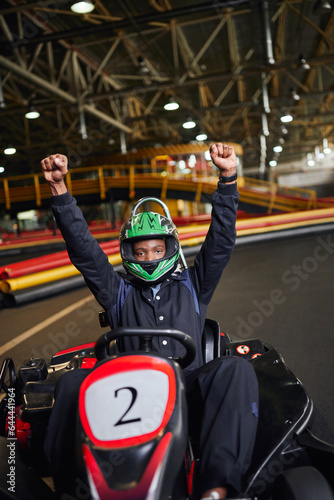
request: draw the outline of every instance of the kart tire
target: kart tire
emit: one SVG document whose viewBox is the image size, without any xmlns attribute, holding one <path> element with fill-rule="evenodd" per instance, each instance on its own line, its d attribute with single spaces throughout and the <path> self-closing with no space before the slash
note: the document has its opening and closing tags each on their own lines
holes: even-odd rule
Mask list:
<svg viewBox="0 0 334 500">
<path fill-rule="evenodd" d="M 274 489 L 273 500 L 312 500 L 316 499 L 327 500 L 334 500 L 333 492 L 324 476 L 315 468 L 310 466 L 304 466 L 287 470 L 277 478 Z"/>
</svg>

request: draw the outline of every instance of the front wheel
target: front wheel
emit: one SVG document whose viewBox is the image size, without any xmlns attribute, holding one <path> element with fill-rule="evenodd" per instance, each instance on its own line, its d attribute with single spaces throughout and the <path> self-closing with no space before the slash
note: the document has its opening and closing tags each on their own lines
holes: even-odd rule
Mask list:
<svg viewBox="0 0 334 500">
<path fill-rule="evenodd" d="M 303 467 L 293 468 L 286 471 L 277 478 L 274 489 L 273 500 L 313 500 L 317 499 L 326 500 L 334 500 L 333 492 L 324 476 L 315 468 L 310 466 L 305 466 Z"/>
</svg>

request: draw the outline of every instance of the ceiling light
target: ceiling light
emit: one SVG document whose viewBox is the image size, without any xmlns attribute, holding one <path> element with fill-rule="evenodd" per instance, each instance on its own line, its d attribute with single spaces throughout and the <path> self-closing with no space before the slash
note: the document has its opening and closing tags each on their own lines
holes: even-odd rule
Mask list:
<svg viewBox="0 0 334 500">
<path fill-rule="evenodd" d="M 273 160 L 269 161 L 269 166 L 271 167 L 275 167 L 277 166 L 277 162 L 276 160 Z"/>
<path fill-rule="evenodd" d="M 332 9 L 332 7 L 330 3 L 326 0 L 317 0 L 313 8 L 313 12 L 316 14 L 322 14 L 329 13 Z"/>
<path fill-rule="evenodd" d="M 8 147 L 4 150 L 4 154 L 7 155 L 12 155 L 16 153 L 16 149 L 13 147 Z"/>
<path fill-rule="evenodd" d="M 328 140 L 329 139 L 325 138 L 323 140 L 323 153 L 325 154 L 329 154 L 331 151 L 331 149 L 328 144 Z"/>
<path fill-rule="evenodd" d="M 283 123 L 288 123 L 292 121 L 293 120 L 293 116 L 289 113 L 287 112 L 283 114 L 280 119 Z"/>
<path fill-rule="evenodd" d="M 140 73 L 145 76 L 147 76 L 150 74 L 150 70 L 145 60 L 142 56 L 138 56 L 137 59 L 137 60 L 139 67 L 139 73 Z"/>
<path fill-rule="evenodd" d="M 207 140 L 207 135 L 205 133 L 201 132 L 196 136 L 196 140 L 200 142 L 203 141 Z"/>
<path fill-rule="evenodd" d="M 308 70 L 311 68 L 305 57 L 302 55 L 300 55 L 299 60 L 299 64 L 303 69 Z"/>
<path fill-rule="evenodd" d="M 275 153 L 279 153 L 283 151 L 283 147 L 279 145 L 278 145 L 274 147 L 273 150 Z"/>
<path fill-rule="evenodd" d="M 182 126 L 183 126 L 183 128 L 187 129 L 191 129 L 195 127 L 196 127 L 196 123 L 190 118 L 188 118 L 186 122 L 184 122 Z"/>
<path fill-rule="evenodd" d="M 205 150 L 204 156 L 206 161 L 211 161 L 211 155 L 209 150 L 207 150 L 206 152 Z"/>
<path fill-rule="evenodd" d="M 308 153 L 307 156 L 307 165 L 311 167 L 315 166 L 315 162 L 312 156 L 312 153 Z"/>
<path fill-rule="evenodd" d="M 30 107 L 25 116 L 28 119 L 36 119 L 40 117 L 40 114 L 34 107 Z"/>
<path fill-rule="evenodd" d="M 300 100 L 300 96 L 295 89 L 290 89 L 291 95 L 292 97 L 295 101 L 299 101 Z"/>
<path fill-rule="evenodd" d="M 81 14 L 85 14 L 89 13 L 93 11 L 95 7 L 91 0 L 83 0 L 85 1 L 80 1 L 76 2 L 71 5 L 71 10 L 76 13 Z"/>
<path fill-rule="evenodd" d="M 175 100 L 173 96 L 171 96 L 170 95 L 169 100 L 164 106 L 164 109 L 169 111 L 178 109 L 179 107 L 179 105 Z"/>
<path fill-rule="evenodd" d="M 179 104 L 176 102 L 169 102 L 164 105 L 164 109 L 169 111 L 178 109 L 179 108 Z"/>
<path fill-rule="evenodd" d="M 191 168 L 195 167 L 197 160 L 195 155 L 194 154 L 190 155 L 190 156 L 188 160 L 188 166 Z"/>
</svg>

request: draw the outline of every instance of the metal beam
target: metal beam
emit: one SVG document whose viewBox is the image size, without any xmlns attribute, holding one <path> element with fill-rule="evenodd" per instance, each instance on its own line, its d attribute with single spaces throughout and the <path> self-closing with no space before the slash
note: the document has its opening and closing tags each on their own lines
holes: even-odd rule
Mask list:
<svg viewBox="0 0 334 500">
<path fill-rule="evenodd" d="M 8 14 L 22 11 L 36 7 L 40 7 L 41 5 L 41 1 L 39 0 L 38 1 L 34 1 L 18 5 L 17 5 L 3 9 L 0 10 L 0 15 L 4 15 Z M 45 2 L 43 3 L 47 4 L 54 0 L 45 0 Z"/>
<path fill-rule="evenodd" d="M 285 56 L 285 36 L 287 13 L 287 9 L 285 8 L 285 4 L 282 4 L 281 9 L 279 9 L 280 13 L 277 23 L 276 44 L 275 42 L 274 58 L 277 63 L 281 63 Z M 274 97 L 278 96 L 279 92 L 279 75 L 276 71 L 273 76 L 271 88 L 271 95 Z"/>
<path fill-rule="evenodd" d="M 224 15 L 223 17 L 218 24 L 199 51 L 192 61 L 189 68 L 180 79 L 179 82 L 181 84 L 184 82 L 189 74 L 191 68 L 194 68 L 215 39 L 227 21 L 229 17 L 229 15 Z"/>
<path fill-rule="evenodd" d="M 160 90 L 164 90 L 181 88 L 187 86 L 199 85 L 201 83 L 208 83 L 216 81 L 230 80 L 233 78 L 242 78 L 256 76 L 269 69 L 268 67 L 261 65 L 243 69 L 237 68 L 237 73 L 231 73 L 221 72 L 204 74 L 188 79 L 181 85 L 177 82 L 171 80 L 158 84 L 143 86 L 126 87 L 119 90 L 112 90 L 111 92 L 101 94 L 89 95 L 89 99 L 95 101 L 101 100 L 110 97 L 120 97 L 135 94 L 140 95 L 141 93 L 146 94 L 150 92 L 156 92 Z M 272 74 L 289 69 L 296 69 L 298 62 L 292 62 L 288 61 L 281 64 L 270 66 L 270 70 Z M 334 64 L 334 55 L 327 55 L 320 58 L 308 58 L 308 62 L 313 66 L 328 64 Z"/>
<path fill-rule="evenodd" d="M 86 37 L 93 34 L 111 33 L 115 30 L 120 30 L 133 26 L 133 21 L 138 25 L 147 24 L 153 22 L 161 22 L 184 16 L 188 17 L 193 15 L 214 10 L 217 11 L 217 8 L 231 7 L 249 3 L 248 0 L 230 0 L 228 1 L 208 2 L 197 5 L 189 5 L 182 7 L 157 13 L 153 13 L 133 17 L 132 20 L 128 19 L 124 19 L 120 21 L 104 23 L 97 26 L 86 26 L 83 28 L 78 28 L 34 37 L 33 39 L 22 40 L 22 45 L 26 45 L 69 38 L 72 39 L 79 36 Z M 0 15 L 4 13 L 4 10 L 0 11 Z"/>
<path fill-rule="evenodd" d="M 314 83 L 315 73 L 314 69 L 311 68 L 306 77 L 305 84 L 307 87 L 312 88 Z M 326 52 L 327 48 L 326 44 L 324 40 L 324 37 L 322 37 L 320 42 L 315 53 L 316 56 L 318 57 L 322 55 Z M 332 33 L 332 31 L 334 23 L 334 12 L 332 12 L 325 29 L 325 34 Z"/>
<path fill-rule="evenodd" d="M 11 31 L 8 25 L 3 16 L 0 16 L 0 26 L 2 29 L 7 39 L 12 43 L 13 41 L 13 36 Z M 22 55 L 18 49 L 19 48 L 13 47 L 13 53 L 20 65 L 24 67 L 26 66 L 26 63 L 22 56 Z"/>
<path fill-rule="evenodd" d="M 5 68 L 23 78 L 46 90 L 50 93 L 72 104 L 77 104 L 77 99 L 72 95 L 38 76 L 31 73 L 4 57 L 0 55 L 0 65 Z M 114 119 L 108 115 L 97 109 L 92 105 L 83 104 L 82 109 L 94 116 L 106 122 L 127 133 L 132 133 L 132 129 L 131 129 L 122 123 Z"/>
<path fill-rule="evenodd" d="M 91 67 L 95 72 L 98 67 L 98 63 L 94 61 L 79 49 L 75 47 L 70 43 L 64 40 L 60 40 L 59 44 L 67 50 L 74 51 L 77 55 L 80 60 L 89 67 Z M 25 14 L 27 18 L 43 31 L 47 30 L 52 33 L 55 32 L 53 27 L 49 23 L 43 22 L 33 13 L 31 14 L 29 10 Z M 122 86 L 118 81 L 108 75 L 104 73 L 101 76 L 110 83 L 111 86 L 116 89 L 120 89 Z M 17 45 L 17 39 L 14 44 Z M 7 0 L 12 2 L 15 0 Z M 17 51 L 19 49 L 16 47 Z M 36 40 L 36 38 L 33 39 Z"/>
<path fill-rule="evenodd" d="M 233 76 L 219 96 L 217 98 L 215 102 L 215 106 L 219 106 L 221 102 L 225 97 L 229 91 L 230 90 L 240 74 L 245 64 L 252 56 L 255 50 L 251 49 L 247 52 L 247 53 L 244 59 L 241 64 L 237 67 L 235 69 L 233 73 Z"/>
<path fill-rule="evenodd" d="M 96 79 L 100 76 L 106 65 L 118 46 L 121 39 L 119 36 L 114 42 L 108 51 L 106 55 L 94 73 L 92 79 L 89 83 L 89 89 L 86 91 L 93 89 L 93 85 Z"/>
<path fill-rule="evenodd" d="M 286 5 L 297 14 L 302 17 L 305 21 L 306 22 L 319 33 L 320 33 L 325 40 L 332 46 L 334 45 L 334 40 L 325 32 L 314 23 L 306 16 L 289 2 L 287 2 Z"/>
</svg>

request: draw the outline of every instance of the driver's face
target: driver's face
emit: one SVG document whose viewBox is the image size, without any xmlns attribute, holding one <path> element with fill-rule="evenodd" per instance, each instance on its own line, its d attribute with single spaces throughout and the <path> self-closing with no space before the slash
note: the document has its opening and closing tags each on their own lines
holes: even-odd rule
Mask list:
<svg viewBox="0 0 334 500">
<path fill-rule="evenodd" d="M 165 240 L 158 238 L 160 239 L 151 239 L 138 241 L 133 244 L 133 249 L 134 257 L 139 261 L 147 261 L 156 260 L 161 258 L 165 256 L 166 250 Z"/>
</svg>

